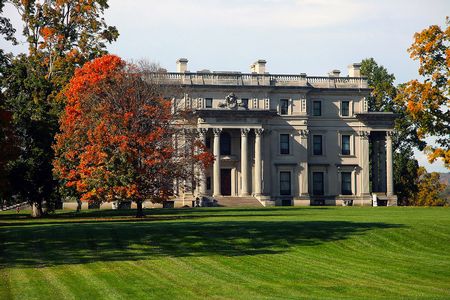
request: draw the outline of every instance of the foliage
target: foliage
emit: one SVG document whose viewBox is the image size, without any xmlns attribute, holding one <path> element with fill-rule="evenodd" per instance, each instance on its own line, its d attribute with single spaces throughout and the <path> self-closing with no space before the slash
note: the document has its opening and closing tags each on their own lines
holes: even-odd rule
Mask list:
<svg viewBox="0 0 450 300">
<path fill-rule="evenodd" d="M 62 88 L 72 76 L 74 69 L 93 58 L 106 54 L 106 42 L 110 43 L 116 40 L 119 34 L 115 27 L 107 25 L 102 17 L 103 13 L 108 7 L 107 0 L 50 0 L 42 2 L 34 0 L 11 0 L 18 10 L 22 18 L 24 25 L 23 34 L 27 40 L 30 54 L 39 57 L 46 68 L 46 78 L 52 81 L 55 86 Z"/>
<path fill-rule="evenodd" d="M 171 112 L 171 101 L 165 99 L 162 87 L 142 75 L 147 72 L 135 65 L 129 65 L 114 55 L 107 55 L 86 64 L 76 72 L 66 92 L 67 106 L 60 125 L 61 133 L 57 135 L 55 148 L 56 158 L 54 163 L 56 176 L 61 179 L 65 187 L 79 194 L 82 200 L 98 202 L 124 200 L 138 202 L 138 215 L 142 214 L 142 202 L 147 199 L 157 202 L 168 199 L 172 192 L 174 179 L 188 179 L 192 174 L 192 165 L 202 163 L 209 164 L 211 159 L 204 149 L 197 155 L 191 156 L 192 151 L 176 151 L 173 138 L 180 131 L 174 124 L 177 116 Z M 197 140 L 189 147 L 202 146 Z"/>
<path fill-rule="evenodd" d="M 414 199 L 418 191 L 417 174 L 419 167 L 418 161 L 413 157 L 413 153 L 411 149 L 405 149 L 398 151 L 394 152 L 393 157 L 394 169 L 393 167 L 394 185 L 394 189 L 398 199 L 398 205 L 413 205 L 414 203 L 413 199 Z"/>
<path fill-rule="evenodd" d="M 440 175 L 436 172 L 428 173 L 424 167 L 420 167 L 417 174 L 418 178 L 418 192 L 414 200 L 414 205 L 425 206 L 442 206 L 446 204 L 446 200 L 440 195 L 444 190 L 446 186 L 439 181 Z"/>
<path fill-rule="evenodd" d="M 75 69 L 91 59 L 105 53 L 105 43 L 114 41 L 119 36 L 115 27 L 107 26 L 102 16 L 108 6 L 106 0 L 79 0 L 75 1 L 55 0 L 42 1 L 30 0 L 10 0 L 21 15 L 24 29 L 23 34 L 28 44 L 29 53 L 20 55 L 13 59 L 2 82 L 3 92 L 5 96 L 5 108 L 12 113 L 12 125 L 19 141 L 20 151 L 18 158 L 9 162 L 9 176 L 17 201 L 28 201 L 36 208 L 33 213 L 36 217 L 42 214 L 42 205 L 45 201 L 49 202 L 57 192 L 57 184 L 52 175 L 52 162 L 54 154 L 51 146 L 54 142 L 54 137 L 58 129 L 58 120 L 64 108 L 64 90 Z"/>
<path fill-rule="evenodd" d="M 367 58 L 362 61 L 361 66 L 361 74 L 367 77 L 369 87 L 372 89 L 371 95 L 368 99 L 368 103 L 369 111 L 392 111 L 392 99 L 395 98 L 397 92 L 394 83 L 395 78 L 394 74 L 390 74 L 387 69 L 383 66 L 379 65 L 373 58 Z"/>
<path fill-rule="evenodd" d="M 450 168 L 450 66 L 450 19 L 446 18 L 446 28 L 442 29 L 438 26 L 434 25 L 414 35 L 414 42 L 408 50 L 412 59 L 419 61 L 419 74 L 424 77 L 424 81 L 414 80 L 410 81 L 400 88 L 396 101 L 405 107 L 406 112 L 411 119 L 419 137 L 422 140 L 429 136 L 436 136 L 436 145 L 430 145 L 426 148 L 430 162 L 434 162 L 438 158 L 442 159 L 446 167 Z"/>
<path fill-rule="evenodd" d="M 53 135 L 57 128 L 57 117 L 52 112 L 52 105 L 44 99 L 51 89 L 50 83 L 41 76 L 43 71 L 38 62 L 34 62 L 31 57 L 21 55 L 14 59 L 3 82 L 5 89 L 4 93 L 8 109 L 12 114 L 12 123 L 17 141 L 20 150 L 17 158 L 8 162 L 8 174 L 14 194 L 19 201 L 28 201 L 36 207 L 35 215 L 40 216 L 44 200 L 50 203 L 56 189 L 56 183 L 53 179 L 51 169 Z"/>
<path fill-rule="evenodd" d="M 17 44 L 17 40 L 14 36 L 16 30 L 13 27 L 10 21 L 10 19 L 1 15 L 3 12 L 4 6 L 7 1 L 8 0 L 0 0 L 0 36 L 2 36 L 5 40 L 10 41 L 14 44 Z M 0 49 L 0 53 L 3 54 L 3 49 Z"/>
</svg>

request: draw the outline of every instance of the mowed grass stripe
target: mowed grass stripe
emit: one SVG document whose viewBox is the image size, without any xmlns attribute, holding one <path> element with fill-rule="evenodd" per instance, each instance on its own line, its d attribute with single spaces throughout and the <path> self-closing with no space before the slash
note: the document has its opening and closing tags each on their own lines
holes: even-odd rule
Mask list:
<svg viewBox="0 0 450 300">
<path fill-rule="evenodd" d="M 7 295 L 16 299 L 58 298 L 111 299 L 248 299 L 368 298 L 423 298 L 444 299 L 450 295 L 450 213 L 450 209 L 370 208 L 326 208 L 206 209 L 192 210 L 151 210 L 152 216 L 142 222 L 123 219 L 118 222 L 71 223 L 73 218 L 56 215 L 58 225 L 41 220 L 19 219 L 0 213 L 0 222 L 10 222 L 16 226 L 4 226 L 0 232 L 0 240 L 3 246 L 1 262 L 3 282 L 11 282 L 0 286 L 0 296 Z M 112 221 L 129 212 L 95 211 L 77 214 L 78 221 L 93 216 L 101 221 L 102 214 L 109 215 L 105 218 Z M 11 219 L 1 220 L 4 215 Z"/>
</svg>

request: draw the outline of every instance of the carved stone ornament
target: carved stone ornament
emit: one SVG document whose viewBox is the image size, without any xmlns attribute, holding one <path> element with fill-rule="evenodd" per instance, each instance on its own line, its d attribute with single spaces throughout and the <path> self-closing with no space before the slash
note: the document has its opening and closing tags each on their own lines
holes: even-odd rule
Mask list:
<svg viewBox="0 0 450 300">
<path fill-rule="evenodd" d="M 220 136 L 222 129 L 223 128 L 213 128 L 213 132 L 214 136 Z"/>
<path fill-rule="evenodd" d="M 308 136 L 309 132 L 309 130 L 300 130 L 299 132 L 301 137 L 307 138 L 306 137 Z"/>
<path fill-rule="evenodd" d="M 368 139 L 370 135 L 370 131 L 359 131 L 359 136 L 363 139 Z"/>
<path fill-rule="evenodd" d="M 197 131 L 198 129 L 198 133 L 201 138 L 207 137 L 206 136 L 208 132 L 208 128 L 198 128 Z"/>
<path fill-rule="evenodd" d="M 255 133 L 257 136 L 261 136 L 264 132 L 264 129 L 262 128 L 257 128 L 259 129 L 255 129 Z"/>
<path fill-rule="evenodd" d="M 246 137 L 248 134 L 250 130 L 249 128 L 241 128 L 241 135 Z"/>
<path fill-rule="evenodd" d="M 236 95 L 233 93 L 231 93 L 225 98 L 225 102 L 219 104 L 219 107 L 223 108 L 236 109 L 238 108 L 238 103 Z"/>
</svg>

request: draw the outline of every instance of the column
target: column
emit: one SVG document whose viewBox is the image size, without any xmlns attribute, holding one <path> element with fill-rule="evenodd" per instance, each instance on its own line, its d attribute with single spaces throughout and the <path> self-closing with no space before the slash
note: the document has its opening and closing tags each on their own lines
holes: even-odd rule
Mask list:
<svg viewBox="0 0 450 300">
<path fill-rule="evenodd" d="M 359 155 L 360 157 L 361 177 L 360 184 L 361 182 L 360 192 L 361 190 L 361 195 L 368 195 L 370 194 L 369 185 L 370 176 L 369 157 L 369 140 L 370 132 L 368 131 L 361 131 L 360 133 L 359 131 L 360 145 L 360 151 Z"/>
<path fill-rule="evenodd" d="M 255 129 L 255 187 L 254 192 L 255 196 L 258 196 L 262 194 L 262 157 L 261 140 L 264 129 L 262 128 L 258 128 L 260 129 Z"/>
<path fill-rule="evenodd" d="M 206 171 L 203 167 L 199 167 L 198 169 L 199 173 L 199 195 L 201 196 L 205 196 L 206 194 Z M 207 128 L 200 128 L 198 131 L 200 140 L 204 145 L 206 142 L 206 137 L 208 130 Z"/>
<path fill-rule="evenodd" d="M 213 169 L 213 195 L 214 197 L 221 196 L 221 176 L 220 171 L 221 173 L 220 158 L 220 136 L 222 129 L 220 128 L 214 128 L 213 131 L 214 136 L 213 149 L 214 160 Z"/>
<path fill-rule="evenodd" d="M 301 144 L 303 148 L 303 150 L 302 148 L 304 154 L 302 160 L 299 164 L 301 169 L 300 177 L 299 194 L 302 197 L 307 197 L 309 196 L 308 189 L 308 178 L 309 174 L 308 167 L 308 140 L 309 130 L 302 130 L 300 131 L 301 139 Z"/>
<path fill-rule="evenodd" d="M 394 194 L 393 183 L 393 157 L 392 144 L 392 140 L 393 132 L 391 131 L 387 131 L 386 134 L 386 188 L 387 196 L 391 196 Z"/>
<path fill-rule="evenodd" d="M 248 137 L 249 129 L 247 128 L 242 128 L 241 131 L 241 178 L 242 182 L 241 189 L 241 196 L 245 196 L 249 195 L 248 182 Z"/>
</svg>

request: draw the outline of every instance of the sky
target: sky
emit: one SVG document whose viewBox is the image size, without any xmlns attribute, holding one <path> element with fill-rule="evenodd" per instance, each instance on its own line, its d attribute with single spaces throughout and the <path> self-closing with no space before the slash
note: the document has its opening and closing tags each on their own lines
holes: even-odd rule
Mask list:
<svg viewBox="0 0 450 300">
<path fill-rule="evenodd" d="M 249 72 L 249 65 L 259 59 L 267 60 L 266 70 L 271 73 L 282 74 L 294 74 L 305 73 L 311 76 L 324 76 L 333 69 L 340 69 L 343 76 L 347 75 L 347 65 L 372 57 L 396 76 L 396 83 L 402 83 L 418 77 L 418 64 L 410 59 L 407 50 L 413 40 L 414 33 L 434 24 L 444 26 L 446 14 L 450 16 L 450 0 L 359 0 L 163 0 L 110 0 L 105 16 L 106 22 L 117 27 L 120 34 L 118 41 L 107 47 L 109 51 L 128 60 L 146 59 L 159 64 L 170 71 L 175 71 L 175 61 L 181 57 L 189 59 L 188 70 L 193 71 L 208 69 L 218 71 L 234 71 Z M 430 171 L 448 172 L 441 162 L 429 165 L 424 154 L 416 152 L 416 159 Z M 8 51 L 25 51 L 24 45 L 14 48 L 0 39 L 0 46 Z M 8 6 L 5 11 L 12 19 L 18 29 L 20 25 L 16 12 Z"/>
</svg>

